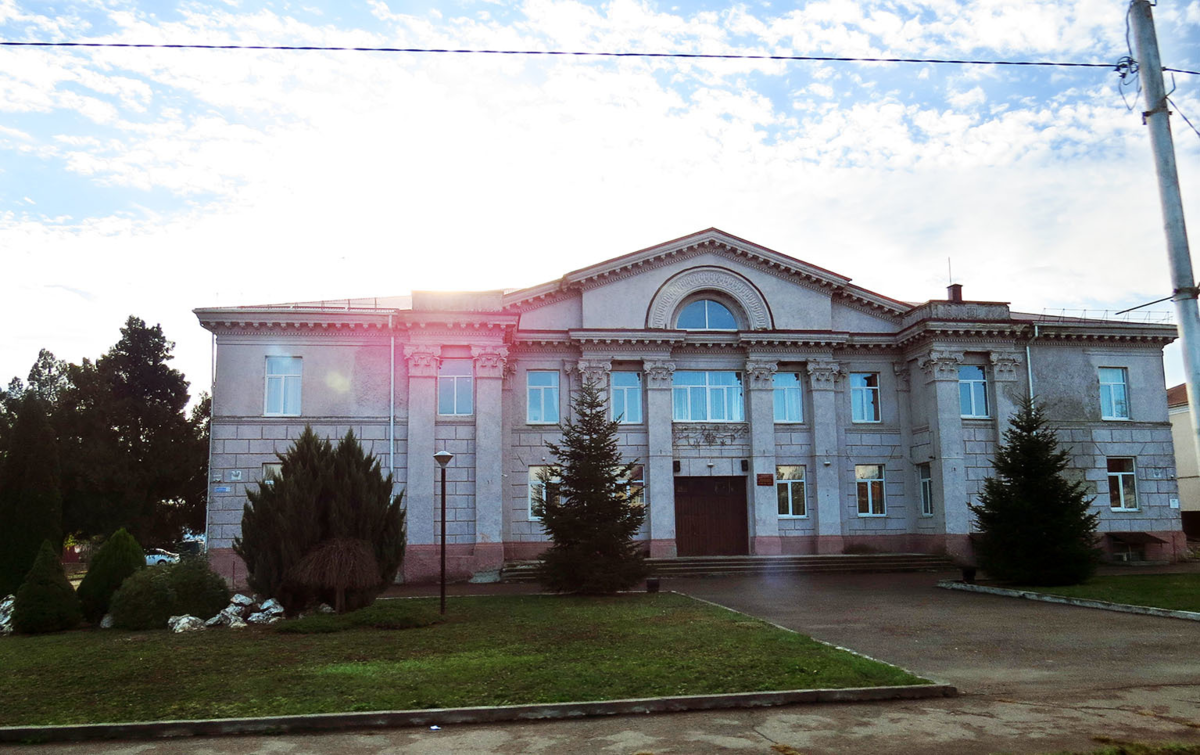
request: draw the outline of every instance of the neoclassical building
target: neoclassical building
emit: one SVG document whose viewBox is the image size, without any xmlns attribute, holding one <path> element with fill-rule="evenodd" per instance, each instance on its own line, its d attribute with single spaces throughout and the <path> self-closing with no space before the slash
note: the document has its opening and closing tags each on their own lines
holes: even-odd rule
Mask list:
<svg viewBox="0 0 1200 755">
<path fill-rule="evenodd" d="M 438 517 L 436 451 L 448 449 L 448 558 L 455 577 L 492 578 L 505 561 L 534 557 L 547 541 L 530 503 L 573 390 L 587 379 L 605 386 L 626 457 L 641 462 L 629 485 L 643 488 L 648 514 L 642 536 L 652 557 L 842 553 L 850 545 L 894 552 L 968 553 L 972 523 L 968 507 L 991 472 L 991 458 L 1017 402 L 1032 392 L 1046 407 L 1074 461 L 1072 473 L 1087 482 L 1110 552 L 1140 551 L 1150 558 L 1177 558 L 1183 550 L 1161 348 L 1175 338 L 1175 327 L 1080 319 L 1047 320 L 1010 311 L 1006 303 L 963 300 L 961 286 L 951 286 L 947 298 L 911 304 L 855 286 L 848 278 L 712 228 L 569 273 L 551 282 L 521 290 L 453 293 L 415 292 L 409 297 L 199 309 L 195 313 L 216 344 L 208 540 L 213 565 L 237 582 L 245 572 L 230 547 L 239 532 L 246 486 L 255 485 L 306 424 L 331 437 L 352 429 L 393 474 L 408 509 L 407 581 L 436 574 Z"/>
</svg>

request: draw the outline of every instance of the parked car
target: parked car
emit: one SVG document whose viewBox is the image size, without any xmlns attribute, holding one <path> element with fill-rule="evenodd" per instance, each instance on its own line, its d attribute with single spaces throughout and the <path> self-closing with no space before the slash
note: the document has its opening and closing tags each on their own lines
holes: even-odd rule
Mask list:
<svg viewBox="0 0 1200 755">
<path fill-rule="evenodd" d="M 167 563 L 177 563 L 179 560 L 179 555 L 159 548 L 156 548 L 146 551 L 146 565 L 157 565 Z"/>
</svg>

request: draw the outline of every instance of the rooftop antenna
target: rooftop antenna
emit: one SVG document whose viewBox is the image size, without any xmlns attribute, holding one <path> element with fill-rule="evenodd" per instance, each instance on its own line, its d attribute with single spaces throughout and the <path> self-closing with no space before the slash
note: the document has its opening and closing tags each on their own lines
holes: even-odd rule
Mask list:
<svg viewBox="0 0 1200 755">
<path fill-rule="evenodd" d="M 948 285 L 953 283 L 953 279 L 951 262 L 951 258 L 949 257 L 947 258 L 948 280 Z"/>
</svg>

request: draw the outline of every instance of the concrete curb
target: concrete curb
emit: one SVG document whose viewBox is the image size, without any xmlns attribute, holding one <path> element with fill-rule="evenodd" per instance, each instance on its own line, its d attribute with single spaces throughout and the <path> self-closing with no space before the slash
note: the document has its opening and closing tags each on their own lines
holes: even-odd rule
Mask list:
<svg viewBox="0 0 1200 755">
<path fill-rule="evenodd" d="M 1119 612 L 1195 621 L 1200 621 L 1200 612 L 1194 612 L 1116 603 L 1098 600 L 1058 596 L 1037 592 L 966 583 L 954 580 L 943 580 L 936 585 L 941 588 L 1019 598 L 1030 600 Z"/>
<path fill-rule="evenodd" d="M 383 728 L 564 719 L 599 716 L 739 708 L 751 708 L 811 703 L 837 703 L 920 699 L 955 696 L 958 690 L 948 685 L 931 685 L 782 691 L 628 699 L 612 701 L 395 711 L 317 714 L 252 718 L 239 718 L 50 726 L 0 727 L 0 743 L 33 743 L 119 739 L 137 740 L 193 736 L 265 734 L 332 731 L 368 728 Z"/>
</svg>

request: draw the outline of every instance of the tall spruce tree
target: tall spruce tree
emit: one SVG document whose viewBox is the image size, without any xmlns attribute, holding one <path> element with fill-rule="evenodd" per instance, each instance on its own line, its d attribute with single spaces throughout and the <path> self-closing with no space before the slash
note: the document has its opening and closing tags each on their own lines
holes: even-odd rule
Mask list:
<svg viewBox="0 0 1200 755">
<path fill-rule="evenodd" d="M 554 495 L 535 494 L 534 510 L 553 543 L 541 556 L 541 583 L 551 591 L 593 594 L 606 594 L 631 587 L 647 575 L 642 546 L 633 539 L 645 518 L 639 491 L 629 492 L 628 479 L 637 461 L 623 462 L 618 447 L 618 423 L 608 418 L 607 403 L 598 385 L 587 380 L 572 399 L 573 416 L 561 424 L 562 444 L 546 443 L 556 462 L 543 476 L 541 490 L 556 491 Z"/>
<path fill-rule="evenodd" d="M 1041 408 L 1027 399 L 1015 414 L 993 461 L 996 475 L 985 480 L 978 504 L 969 507 L 977 518 L 981 535 L 976 550 L 979 566 L 992 577 L 1007 582 L 1032 585 L 1064 585 L 1081 583 L 1093 574 L 1101 555 L 1095 544 L 1098 515 L 1089 511 L 1091 502 L 1083 482 L 1069 480 L 1063 473 L 1069 466 L 1069 454 L 1059 447 L 1056 433 L 1048 423 Z"/>
<path fill-rule="evenodd" d="M 33 564 L 43 542 L 48 541 L 54 549 L 61 549 L 63 537 L 62 518 L 62 501 L 59 476 L 59 452 L 54 432 L 47 419 L 42 400 L 33 392 L 27 390 L 20 404 L 11 436 L 11 445 L 0 471 L 0 597 L 16 592 Z"/>
<path fill-rule="evenodd" d="M 280 456 L 280 474 L 247 491 L 248 502 L 244 508 L 241 537 L 234 541 L 234 549 L 247 565 L 249 585 L 260 594 L 273 596 L 292 613 L 318 598 L 332 603 L 335 592 L 315 594 L 303 579 L 296 579 L 296 571 L 306 556 L 328 541 L 348 539 L 368 543 L 380 572 L 374 586 L 346 591 L 345 604 L 350 610 L 370 603 L 382 589 L 393 582 L 403 559 L 405 543 L 404 513 L 400 496 L 392 496 L 392 475 L 384 475 L 379 461 L 364 451 L 351 430 L 335 447 L 307 427 L 286 454 Z"/>
</svg>

